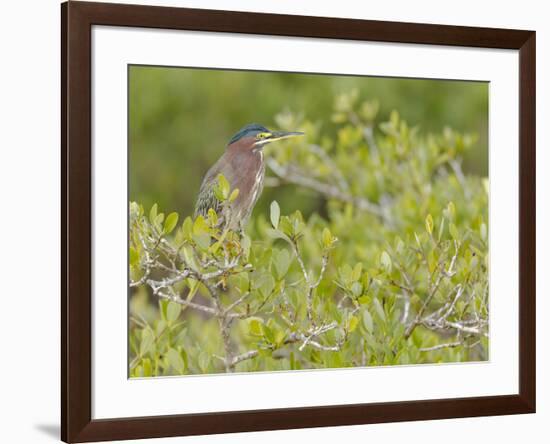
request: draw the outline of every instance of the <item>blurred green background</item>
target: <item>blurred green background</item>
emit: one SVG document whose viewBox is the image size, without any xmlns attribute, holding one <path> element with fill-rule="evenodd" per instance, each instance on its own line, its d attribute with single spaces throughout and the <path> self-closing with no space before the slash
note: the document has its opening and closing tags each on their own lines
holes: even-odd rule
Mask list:
<svg viewBox="0 0 550 444">
<path fill-rule="evenodd" d="M 321 124 L 323 136 L 334 137 L 338 128 L 331 120 L 334 96 L 357 89 L 362 100 L 378 99 L 380 106 L 378 122 L 386 120 L 392 110 L 397 109 L 402 117 L 412 126 L 418 126 L 422 132 L 440 132 L 446 125 L 461 132 L 476 133 L 478 140 L 465 159 L 464 171 L 486 176 L 488 159 L 488 84 L 482 82 L 321 75 L 267 72 L 231 71 L 145 66 L 131 66 L 129 70 L 129 148 L 130 200 L 141 202 L 147 209 L 155 202 L 167 212 L 176 211 L 183 215 L 191 215 L 203 175 L 222 153 L 230 137 L 247 123 L 258 123 L 275 130 L 274 115 L 286 110 L 305 115 L 308 120 Z M 284 207 L 286 202 L 292 201 L 292 207 L 299 208 L 306 214 L 314 210 L 322 210 L 323 202 L 320 198 L 288 185 L 264 191 L 256 210 L 264 212 L 275 197 Z"/>
</svg>

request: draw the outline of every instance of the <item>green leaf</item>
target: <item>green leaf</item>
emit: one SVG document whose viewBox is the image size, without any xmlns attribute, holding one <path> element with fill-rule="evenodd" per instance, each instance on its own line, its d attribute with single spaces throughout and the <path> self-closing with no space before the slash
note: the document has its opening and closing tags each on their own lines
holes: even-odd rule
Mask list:
<svg viewBox="0 0 550 444">
<path fill-rule="evenodd" d="M 396 241 L 396 251 L 399 255 L 403 253 L 405 248 L 405 245 L 401 238 L 398 237 Z"/>
<path fill-rule="evenodd" d="M 162 320 L 166 320 L 167 316 L 167 308 L 169 301 L 165 299 L 161 299 L 160 301 L 159 299 L 159 306 Z"/>
<path fill-rule="evenodd" d="M 208 249 L 210 245 L 210 234 L 208 225 L 201 214 L 196 219 L 193 226 L 193 239 L 200 248 L 204 250 Z"/>
<path fill-rule="evenodd" d="M 367 295 L 360 296 L 357 300 L 361 305 L 370 303 L 371 298 Z"/>
<path fill-rule="evenodd" d="M 156 230 L 162 231 L 162 226 L 164 219 L 164 213 L 161 213 L 157 215 L 153 222 L 153 225 L 158 229 Z"/>
<path fill-rule="evenodd" d="M 132 201 L 131 203 L 130 201 L 129 210 L 130 218 L 133 219 L 139 217 L 141 212 L 140 209 L 140 205 L 136 202 Z"/>
<path fill-rule="evenodd" d="M 155 223 L 155 221 L 157 217 L 158 210 L 158 206 L 156 203 L 151 207 L 149 215 L 149 219 L 151 223 Z"/>
<path fill-rule="evenodd" d="M 234 202 L 237 198 L 239 194 L 239 188 L 238 190 L 237 188 L 232 191 L 230 197 L 229 195 L 229 200 L 230 202 Z"/>
<path fill-rule="evenodd" d="M 425 223 L 426 231 L 431 235 L 433 231 L 434 223 L 433 219 L 431 215 L 432 214 L 428 214 L 425 220 Z"/>
<path fill-rule="evenodd" d="M 393 126 L 393 127 L 397 127 L 399 123 L 399 112 L 398 114 L 397 110 L 392 110 L 390 114 L 390 121 Z"/>
<path fill-rule="evenodd" d="M 250 285 L 248 273 L 244 272 L 231 277 L 231 281 L 234 287 L 242 294 L 243 294 L 249 291 Z"/>
<path fill-rule="evenodd" d="M 387 252 L 383 251 L 381 255 L 380 260 L 382 266 L 386 272 L 390 273 L 392 269 L 392 262 L 391 258 Z"/>
<path fill-rule="evenodd" d="M 435 250 L 431 250 L 428 254 L 427 257 L 427 261 L 428 269 L 430 273 L 433 273 L 437 266 L 438 262 L 438 258 L 436 254 Z"/>
<path fill-rule="evenodd" d="M 303 230 L 304 230 L 305 226 L 301 212 L 298 210 L 292 215 L 293 234 L 296 238 L 301 236 Z"/>
<path fill-rule="evenodd" d="M 163 230 L 164 234 L 169 234 L 173 231 L 177 224 L 179 216 L 176 212 L 172 212 L 167 216 L 164 224 L 164 228 Z"/>
<path fill-rule="evenodd" d="M 345 264 L 339 268 L 338 272 L 343 283 L 347 284 L 351 283 L 352 279 L 352 274 L 353 272 L 351 267 L 349 264 Z"/>
<path fill-rule="evenodd" d="M 447 213 L 450 220 L 454 220 L 456 212 L 456 209 L 454 204 L 452 201 L 448 203 L 447 208 Z"/>
<path fill-rule="evenodd" d="M 484 223 L 483 222 L 480 226 L 480 235 L 483 241 L 486 241 L 487 239 L 487 225 Z"/>
<path fill-rule="evenodd" d="M 196 219 L 193 225 L 193 234 L 199 235 L 207 233 L 209 233 L 209 228 L 207 223 L 202 215 L 199 215 Z"/>
<path fill-rule="evenodd" d="M 438 237 L 438 241 L 440 241 L 443 233 L 444 227 L 445 218 L 441 218 L 440 229 L 439 227 Z"/>
<path fill-rule="evenodd" d="M 151 360 L 148 358 L 144 358 L 141 363 L 142 367 L 143 375 L 144 377 L 148 377 L 152 376 L 152 367 Z"/>
<path fill-rule="evenodd" d="M 257 336 L 261 336 L 263 335 L 262 326 L 262 321 L 258 318 L 251 318 L 248 322 L 249 333 L 252 335 Z"/>
<path fill-rule="evenodd" d="M 269 343 L 273 344 L 276 342 L 274 333 L 273 332 L 271 328 L 269 328 L 266 324 L 262 325 L 262 331 L 265 338 Z"/>
<path fill-rule="evenodd" d="M 274 250 L 272 259 L 276 278 L 280 280 L 287 274 L 292 258 L 290 254 L 285 248 L 281 250 Z"/>
<path fill-rule="evenodd" d="M 216 226 L 218 223 L 218 216 L 214 209 L 210 208 L 209 207 L 207 215 L 208 217 L 208 221 L 211 226 Z"/>
<path fill-rule="evenodd" d="M 186 217 L 183 223 L 181 228 L 182 232 L 183 235 L 186 240 L 191 240 L 191 238 L 193 230 L 193 221 L 190 217 Z"/>
<path fill-rule="evenodd" d="M 136 266 L 139 262 L 139 253 L 132 247 L 130 247 L 129 252 L 129 261 L 131 266 Z"/>
<path fill-rule="evenodd" d="M 279 330 L 276 331 L 275 336 L 275 340 L 274 342 L 276 347 L 278 348 L 282 346 L 286 337 L 286 334 L 284 330 L 279 329 Z"/>
<path fill-rule="evenodd" d="M 287 242 L 291 242 L 290 241 L 289 237 L 282 232 L 282 231 L 271 228 L 268 228 L 266 231 L 267 236 L 268 236 L 272 239 L 283 239 L 287 241 Z"/>
<path fill-rule="evenodd" d="M 280 231 L 286 235 L 288 237 L 292 237 L 294 234 L 294 229 L 293 225 L 290 220 L 287 216 L 284 216 L 280 218 L 279 223 L 279 227 Z"/>
<path fill-rule="evenodd" d="M 230 190 L 230 185 L 229 183 L 223 174 L 219 174 L 218 177 L 218 188 L 222 197 L 221 201 L 222 200 L 226 200 L 228 198 Z"/>
<path fill-rule="evenodd" d="M 245 234 L 244 234 L 240 241 L 241 247 L 243 250 L 245 259 L 249 257 L 251 246 L 251 241 L 250 237 Z"/>
<path fill-rule="evenodd" d="M 384 310 L 381 303 L 380 302 L 377 298 L 374 298 L 373 301 L 373 306 L 376 314 L 384 323 L 386 319 L 386 318 Z"/>
<path fill-rule="evenodd" d="M 201 351 L 198 358 L 198 364 L 201 369 L 203 373 L 207 371 L 210 364 L 211 359 L 209 354 L 205 351 Z"/>
<path fill-rule="evenodd" d="M 459 240 L 459 235 L 457 227 L 456 228 L 455 224 L 451 223 L 450 225 L 449 223 L 449 232 L 454 240 Z"/>
<path fill-rule="evenodd" d="M 332 235 L 329 229 L 328 228 L 324 228 L 322 234 L 322 243 L 324 248 L 326 249 L 330 249 L 333 245 L 336 240 Z"/>
<path fill-rule="evenodd" d="M 356 281 L 357 282 L 353 282 L 351 289 L 352 293 L 355 298 L 359 297 L 362 293 L 363 289 L 363 287 L 361 283 Z"/>
<path fill-rule="evenodd" d="M 272 201 L 270 208 L 270 219 L 272 224 L 275 229 L 278 229 L 280 217 L 280 208 L 277 202 L 276 201 Z"/>
<path fill-rule="evenodd" d="M 169 324 L 173 324 L 178 318 L 180 314 L 182 309 L 181 305 L 175 302 L 171 301 L 170 300 L 167 307 L 166 318 Z"/>
<path fill-rule="evenodd" d="M 193 235 L 193 239 L 197 245 L 197 246 L 203 250 L 207 250 L 209 248 L 211 239 L 209 234 L 205 234 L 201 235 Z"/>
<path fill-rule="evenodd" d="M 357 327 L 359 322 L 359 319 L 355 316 L 353 316 L 349 319 L 348 324 L 348 330 L 349 332 L 353 332 Z"/>
<path fill-rule="evenodd" d="M 357 263 L 353 269 L 351 276 L 351 279 L 354 281 L 358 281 L 361 277 L 363 266 L 363 264 L 359 262 L 360 263 Z"/>
<path fill-rule="evenodd" d="M 142 330 L 142 334 L 140 346 L 140 350 L 139 355 L 142 357 L 148 353 L 151 350 L 155 340 L 154 333 L 148 328 L 146 328 Z"/>
<path fill-rule="evenodd" d="M 158 321 L 155 327 L 155 333 L 157 337 L 161 335 L 164 331 L 167 325 L 165 320 L 163 319 L 162 319 Z"/>
<path fill-rule="evenodd" d="M 260 277 L 255 283 L 256 287 L 260 293 L 263 298 L 266 298 L 271 295 L 271 293 L 275 287 L 275 283 L 273 277 L 269 274 L 265 274 L 260 276 Z"/>
<path fill-rule="evenodd" d="M 363 324 L 366 330 L 370 333 L 372 333 L 373 329 L 373 320 L 371 315 L 368 309 L 366 307 L 363 312 Z"/>
<path fill-rule="evenodd" d="M 166 357 L 170 366 L 178 373 L 181 374 L 185 371 L 185 363 L 181 355 L 176 349 L 170 348 L 166 353 Z"/>
</svg>

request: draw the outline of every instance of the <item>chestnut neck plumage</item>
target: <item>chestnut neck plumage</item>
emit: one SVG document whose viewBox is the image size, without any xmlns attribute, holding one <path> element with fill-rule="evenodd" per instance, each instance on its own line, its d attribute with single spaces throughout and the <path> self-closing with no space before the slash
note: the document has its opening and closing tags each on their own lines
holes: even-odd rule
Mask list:
<svg viewBox="0 0 550 444">
<path fill-rule="evenodd" d="M 256 139 L 253 137 L 245 137 L 228 146 L 226 151 L 223 156 L 225 165 L 224 169 L 230 177 L 226 177 L 230 183 L 231 189 L 239 189 L 239 194 L 236 200 L 232 206 L 241 210 L 234 214 L 235 218 L 240 219 L 245 222 L 261 193 L 265 174 L 264 154 L 262 148 L 255 145 Z"/>
</svg>

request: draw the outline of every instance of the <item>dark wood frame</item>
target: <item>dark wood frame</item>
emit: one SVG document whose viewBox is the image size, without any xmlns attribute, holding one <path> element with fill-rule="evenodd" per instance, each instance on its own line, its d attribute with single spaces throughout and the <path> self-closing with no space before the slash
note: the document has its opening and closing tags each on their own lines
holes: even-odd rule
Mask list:
<svg viewBox="0 0 550 444">
<path fill-rule="evenodd" d="M 295 16 L 70 1 L 61 5 L 61 113 L 62 153 L 61 157 L 62 221 L 61 233 L 62 243 L 61 281 L 62 285 L 61 330 L 61 438 L 67 442 L 78 442 L 314 427 L 525 413 L 535 412 L 535 112 L 535 32 L 527 31 Z M 520 247 L 519 380 L 519 394 L 469 398 L 295 408 L 93 420 L 91 416 L 91 258 L 91 180 L 91 25 L 104 25 L 340 39 L 512 49 L 519 50 L 519 107 Z"/>
</svg>

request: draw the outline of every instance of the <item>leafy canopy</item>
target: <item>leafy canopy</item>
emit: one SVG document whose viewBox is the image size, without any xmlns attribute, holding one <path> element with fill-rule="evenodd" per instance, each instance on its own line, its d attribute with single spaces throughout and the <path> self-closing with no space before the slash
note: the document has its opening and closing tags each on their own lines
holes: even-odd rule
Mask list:
<svg viewBox="0 0 550 444">
<path fill-rule="evenodd" d="M 275 117 L 279 128 L 305 130 L 306 140 L 290 140 L 266 151 L 270 185 L 278 187 L 291 182 L 303 192 L 326 199 L 323 215 L 315 213 L 305 219 L 298 210 L 271 203 L 269 214 L 254 214 L 246 234 L 224 228 L 214 211 L 194 219 L 171 213 L 166 216 L 155 205 L 147 212 L 138 202 L 130 204 L 131 348 L 130 376 L 146 376 L 406 364 L 484 360 L 488 355 L 488 179 L 464 174 L 461 167 L 463 155 L 476 138 L 446 129 L 440 134 L 422 134 L 393 112 L 387 122 L 377 122 L 378 103 L 360 100 L 355 92 L 336 97 L 332 120 L 340 125 L 336 140 L 324 137 L 322 127 L 288 112 Z M 221 176 L 216 198 L 228 207 L 237 194 Z"/>
</svg>

